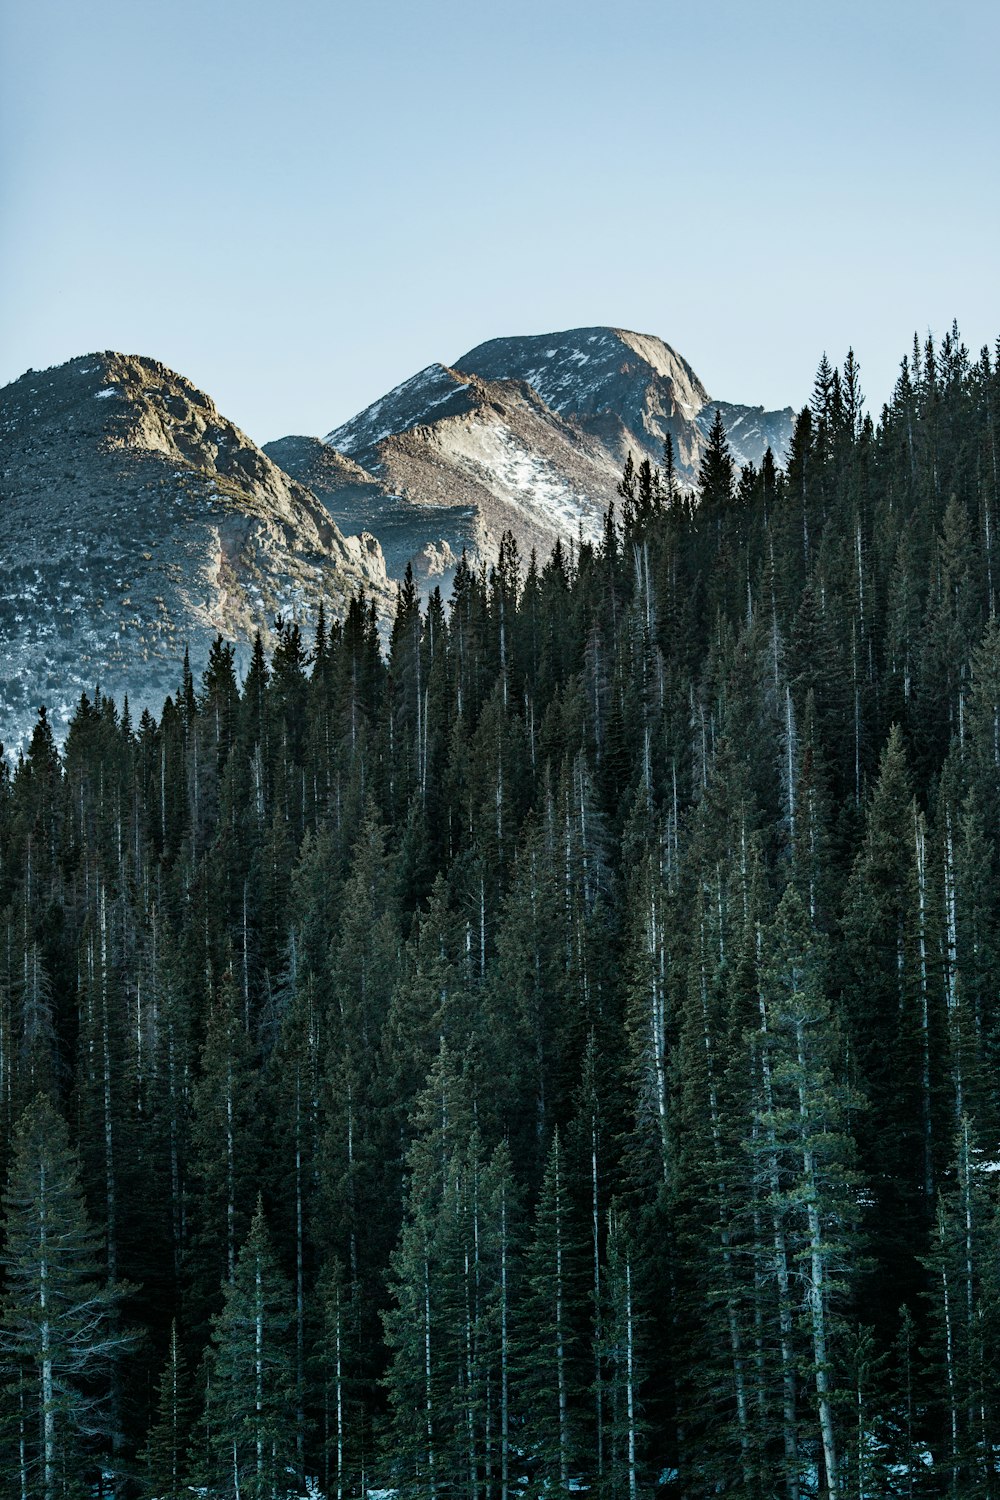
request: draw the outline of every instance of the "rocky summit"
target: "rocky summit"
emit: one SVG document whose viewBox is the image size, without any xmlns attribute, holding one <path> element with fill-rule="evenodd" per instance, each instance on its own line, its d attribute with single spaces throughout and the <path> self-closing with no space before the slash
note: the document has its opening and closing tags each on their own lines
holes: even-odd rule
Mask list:
<svg viewBox="0 0 1000 1500">
<path fill-rule="evenodd" d="M 326 507 L 257 447 L 189 381 L 152 359 L 101 352 L 41 372 L 32 370 L 0 392 L 0 737 L 10 748 L 22 740 L 43 702 L 58 734 L 82 694 L 102 691 L 158 713 L 166 693 L 175 690 L 185 646 L 197 674 L 217 633 L 246 655 L 258 627 L 267 641 L 277 616 L 315 618 L 320 601 L 339 613 L 354 592 L 363 587 L 386 608 L 391 599 L 382 552 L 373 535 L 344 536 Z M 355 478 L 349 461 L 327 454 L 346 482 Z"/>
<path fill-rule="evenodd" d="M 457 361 L 457 367 L 486 379 L 523 379 L 557 414 L 570 419 L 609 447 L 620 468 L 631 451 L 637 463 L 643 456 L 661 462 L 666 436 L 671 435 L 680 474 L 693 481 L 716 408 L 720 410 L 736 462 L 758 464 L 769 446 L 779 459 L 790 441 L 794 419 L 791 407 L 775 411 L 711 398 L 688 362 L 659 337 L 597 326 L 555 335 L 494 339 L 478 346 Z"/>
<path fill-rule="evenodd" d="M 712 399 L 688 362 L 659 338 L 613 328 L 593 327 L 546 335 L 495 339 L 479 345 L 449 365 L 431 364 L 326 436 L 323 442 L 376 478 L 382 493 L 324 489 L 323 498 L 343 525 L 369 524 L 380 538 L 390 523 L 404 544 L 392 547 L 392 563 L 423 540 L 459 553 L 464 546 L 484 557 L 493 556 L 503 530 L 512 529 L 523 548 L 547 552 L 558 538 L 595 537 L 627 456 L 661 462 L 666 436 L 671 436 L 680 480 L 693 484 L 716 408 L 720 411 L 736 461 L 758 463 L 769 446 L 780 463 L 792 434 L 793 412 Z M 288 452 L 285 461 L 300 480 L 313 483 L 297 454 Z"/>
</svg>

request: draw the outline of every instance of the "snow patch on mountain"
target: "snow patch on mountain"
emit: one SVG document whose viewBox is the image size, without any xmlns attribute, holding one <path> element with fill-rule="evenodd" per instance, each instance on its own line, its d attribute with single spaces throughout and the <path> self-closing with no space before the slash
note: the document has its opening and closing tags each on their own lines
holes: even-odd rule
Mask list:
<svg viewBox="0 0 1000 1500">
<path fill-rule="evenodd" d="M 661 463 L 666 438 L 671 437 L 679 479 L 693 485 L 716 407 L 721 411 L 737 463 L 759 462 L 769 445 L 780 464 L 792 432 L 792 409 L 776 412 L 712 399 L 689 363 L 659 337 L 618 328 L 597 326 L 561 332 L 490 340 L 462 355 L 453 365 L 430 364 L 326 436 L 329 449 L 362 465 L 381 487 L 359 495 L 326 484 L 322 497 L 341 524 L 366 525 L 383 539 L 395 567 L 403 555 L 412 560 L 426 543 L 446 543 L 456 554 L 470 541 L 480 556 L 491 560 L 503 529 L 513 529 L 523 550 L 547 551 L 558 537 L 596 536 L 627 456 Z M 304 454 L 283 449 L 302 474 L 307 470 Z"/>
<path fill-rule="evenodd" d="M 527 446 L 504 421 L 488 422 L 481 419 L 469 426 L 470 442 L 466 448 L 458 439 L 452 445 L 453 453 L 467 456 L 471 468 L 498 497 L 517 508 L 522 517 L 537 525 L 541 516 L 562 537 L 575 538 L 581 530 L 586 538 L 597 539 L 600 527 L 593 499 L 578 489 L 550 462 Z"/>
</svg>

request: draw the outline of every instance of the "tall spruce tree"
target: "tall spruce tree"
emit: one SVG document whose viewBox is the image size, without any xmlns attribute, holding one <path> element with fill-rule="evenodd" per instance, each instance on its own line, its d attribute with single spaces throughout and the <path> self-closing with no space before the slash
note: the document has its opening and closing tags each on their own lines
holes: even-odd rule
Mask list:
<svg viewBox="0 0 1000 1500">
<path fill-rule="evenodd" d="M 190 1492 L 188 1453 L 191 1435 L 190 1429 L 193 1409 L 188 1370 L 175 1320 L 171 1325 L 169 1346 L 158 1385 L 154 1419 L 148 1433 L 143 1458 L 145 1482 L 149 1493 L 161 1500 L 180 1500 Z"/>
<path fill-rule="evenodd" d="M 225 1494 L 246 1496 L 253 1500 L 276 1500 L 291 1493 L 294 1480 L 294 1376 L 291 1297 L 289 1285 L 275 1259 L 261 1202 L 259 1198 L 248 1236 L 240 1250 L 232 1279 L 224 1285 L 224 1306 L 213 1322 L 210 1364 L 212 1399 L 206 1422 L 207 1483 Z"/>
<path fill-rule="evenodd" d="M 47 1097 L 40 1094 L 18 1120 L 4 1201 L 2 1352 L 7 1493 L 44 1500 L 85 1493 L 88 1475 L 108 1464 L 113 1431 L 109 1422 L 112 1364 L 132 1339 L 119 1328 L 117 1313 L 124 1288 L 107 1280 L 100 1236 L 89 1223 L 80 1178 L 80 1167 L 65 1122 Z"/>
<path fill-rule="evenodd" d="M 799 1312 L 809 1381 L 813 1388 L 825 1488 L 831 1500 L 842 1494 L 842 1460 L 837 1412 L 837 1388 L 843 1383 L 842 1312 L 852 1274 L 857 1275 L 861 1245 L 857 1226 L 855 1154 L 849 1119 L 858 1102 L 844 1080 L 838 1021 L 827 987 L 825 944 L 813 928 L 796 888 L 788 886 L 765 940 L 762 974 L 762 1046 L 769 1055 L 770 1097 L 764 1096 L 759 1114 L 763 1135 L 777 1166 L 777 1191 L 772 1197 L 805 1293 Z"/>
</svg>

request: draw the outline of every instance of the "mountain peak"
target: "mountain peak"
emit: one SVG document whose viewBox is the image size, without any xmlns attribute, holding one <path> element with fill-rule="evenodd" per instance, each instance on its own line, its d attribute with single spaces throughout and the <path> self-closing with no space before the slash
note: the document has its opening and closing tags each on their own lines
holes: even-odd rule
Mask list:
<svg viewBox="0 0 1000 1500">
<path fill-rule="evenodd" d="M 576 416 L 618 408 L 626 391 L 638 392 L 652 381 L 668 384 L 673 405 L 693 416 L 709 401 L 708 393 L 687 361 L 658 336 L 598 325 L 550 334 L 498 338 L 479 345 L 454 362 L 457 369 L 489 379 L 521 379 L 534 388 L 552 410 Z"/>
<path fill-rule="evenodd" d="M 5 565 L 0 580 L 0 737 L 9 742 L 27 728 L 49 677 L 71 696 L 55 704 L 55 726 L 66 723 L 74 698 L 100 681 L 102 689 L 156 709 L 175 686 L 177 656 L 187 643 L 197 673 L 217 632 L 247 651 L 258 627 L 266 639 L 276 616 L 312 615 L 322 599 L 336 612 L 360 586 L 390 601 L 382 556 L 373 538 L 343 536 L 326 508 L 268 457 L 191 382 L 154 359 L 105 351 L 24 375 L 0 392 L 0 441 L 2 452 L 0 543 Z"/>
<path fill-rule="evenodd" d="M 471 404 L 468 392 L 471 380 L 462 377 L 452 368 L 437 362 L 425 367 L 395 387 L 352 419 L 327 434 L 323 441 L 345 454 L 362 462 L 375 457 L 378 443 L 432 417 L 439 418 L 468 410 Z"/>
<path fill-rule="evenodd" d="M 482 557 L 492 557 L 504 530 L 512 530 L 523 548 L 547 552 L 557 539 L 596 538 L 627 456 L 659 463 L 669 435 L 680 479 L 694 483 L 717 405 L 721 412 L 737 463 L 758 462 L 769 445 L 780 461 L 792 431 L 792 414 L 713 400 L 689 363 L 659 336 L 608 326 L 592 326 L 551 333 L 498 338 L 482 343 L 453 362 L 428 365 L 331 433 L 324 441 L 362 466 L 380 481 L 383 497 L 378 524 L 388 536 L 389 512 L 396 512 L 399 546 L 411 547 L 429 518 L 415 514 L 418 507 L 436 509 L 440 531 L 432 523 L 429 538 L 444 537 L 455 554 L 468 545 Z M 330 509 L 343 523 L 356 501 L 324 491 Z M 298 450 L 287 450 L 287 461 L 302 478 L 313 472 Z"/>
</svg>

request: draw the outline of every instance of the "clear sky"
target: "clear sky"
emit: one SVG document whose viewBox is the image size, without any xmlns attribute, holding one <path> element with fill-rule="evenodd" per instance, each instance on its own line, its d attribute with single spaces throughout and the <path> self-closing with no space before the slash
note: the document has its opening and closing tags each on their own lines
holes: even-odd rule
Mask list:
<svg viewBox="0 0 1000 1500">
<path fill-rule="evenodd" d="M 821 352 L 838 361 L 853 343 L 872 402 L 885 400 L 914 330 L 943 332 L 955 317 L 973 349 L 1000 334 L 999 7 L 994 0 L 714 0 L 354 0 L 2 0 L 0 62 L 0 381 L 102 347 L 154 355 L 189 376 L 259 442 L 291 432 L 323 433 L 431 360 L 451 361 L 486 337 L 607 323 L 659 334 L 686 356 L 715 396 L 776 406 L 805 400 Z"/>
</svg>

